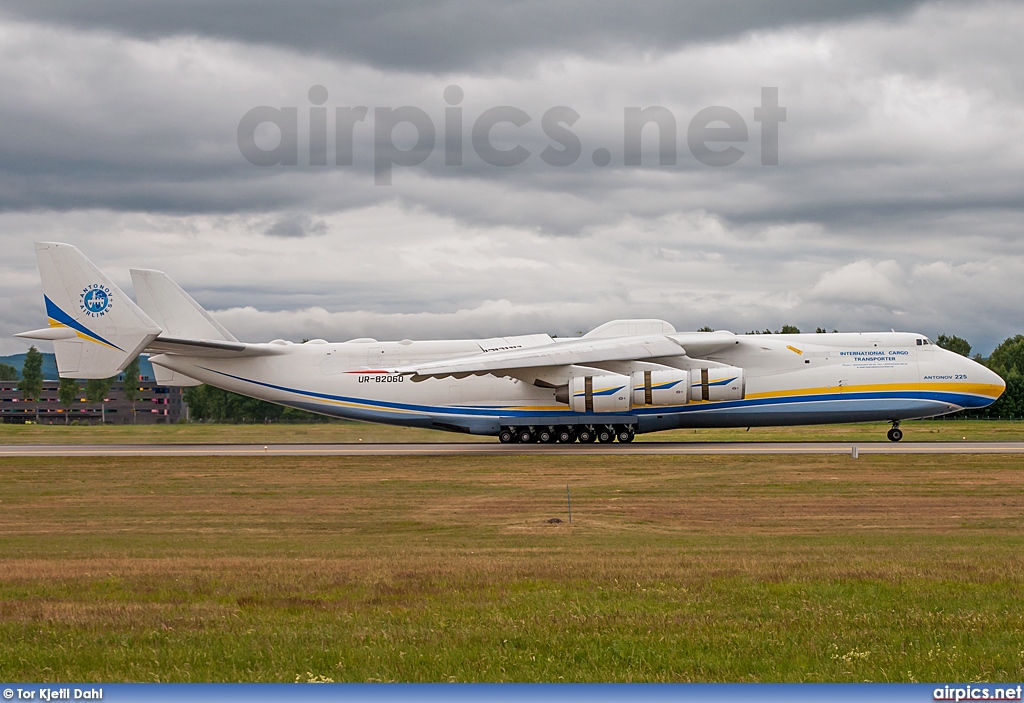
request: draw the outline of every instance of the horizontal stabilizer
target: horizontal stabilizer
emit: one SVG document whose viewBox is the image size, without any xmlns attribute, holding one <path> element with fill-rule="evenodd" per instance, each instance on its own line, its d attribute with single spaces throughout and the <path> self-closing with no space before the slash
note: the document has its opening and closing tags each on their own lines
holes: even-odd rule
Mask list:
<svg viewBox="0 0 1024 703">
<path fill-rule="evenodd" d="M 67 327 L 50 327 L 21 333 L 16 333 L 14 337 L 46 341 L 54 341 L 77 338 L 78 334 L 74 329 Z"/>
</svg>

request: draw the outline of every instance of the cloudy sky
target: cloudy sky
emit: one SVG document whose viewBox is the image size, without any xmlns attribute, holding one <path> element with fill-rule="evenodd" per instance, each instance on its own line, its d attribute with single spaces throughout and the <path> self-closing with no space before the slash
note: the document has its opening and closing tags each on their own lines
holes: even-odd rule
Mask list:
<svg viewBox="0 0 1024 703">
<path fill-rule="evenodd" d="M 194 1 L 66 3 L 24 0 L 0 8 L 0 340 L 0 355 L 21 352 L 28 344 L 9 335 L 45 324 L 32 241 L 73 242 L 128 291 L 130 266 L 165 270 L 242 340 L 463 337 L 535 332 L 574 334 L 616 317 L 661 317 L 680 329 L 827 328 L 960 334 L 984 354 L 1024 324 L 1024 3 L 792 1 L 755 7 L 736 1 L 623 3 L 538 0 L 498 4 L 460 0 L 421 3 Z M 275 159 L 295 136 L 297 164 L 255 165 L 246 158 L 243 117 L 261 106 L 295 112 L 295 124 L 263 122 L 246 132 L 259 153 Z M 691 141 L 727 123 L 701 121 L 715 105 L 734 117 L 729 141 L 706 141 L 706 148 L 739 156 L 731 166 L 706 165 Z M 775 88 L 786 116 L 778 125 L 778 165 L 769 165 L 758 114 L 764 88 Z M 640 154 L 628 151 L 627 110 L 654 107 L 675 126 L 674 140 L 654 123 L 644 127 Z M 521 117 L 484 129 L 485 146 L 526 156 L 516 165 L 495 165 L 473 134 L 495 115 Z M 367 115 L 336 140 L 337 115 Z M 351 166 L 337 157 L 351 133 Z M 390 185 L 379 182 L 391 160 Z M 395 121 L 415 112 L 419 124 Z"/>
</svg>

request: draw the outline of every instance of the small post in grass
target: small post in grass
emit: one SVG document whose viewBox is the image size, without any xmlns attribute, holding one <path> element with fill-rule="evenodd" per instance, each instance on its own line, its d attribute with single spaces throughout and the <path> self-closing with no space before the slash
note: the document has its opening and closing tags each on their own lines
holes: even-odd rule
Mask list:
<svg viewBox="0 0 1024 703">
<path fill-rule="evenodd" d="M 569 485 L 567 482 L 566 489 L 567 495 L 568 513 L 569 523 L 572 524 L 571 501 L 571 497 Z"/>
</svg>

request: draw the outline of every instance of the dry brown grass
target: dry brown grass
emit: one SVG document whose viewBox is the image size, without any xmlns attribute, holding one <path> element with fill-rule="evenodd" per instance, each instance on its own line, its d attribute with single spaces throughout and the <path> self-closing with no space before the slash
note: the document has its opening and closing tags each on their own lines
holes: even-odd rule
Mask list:
<svg viewBox="0 0 1024 703">
<path fill-rule="evenodd" d="M 611 531 L 674 535 L 807 535 L 891 530 L 946 534 L 973 528 L 1017 532 L 1024 512 L 1024 476 L 1017 456 L 871 456 L 854 460 L 844 456 L 791 457 L 657 456 L 351 458 L 347 457 L 229 458 L 78 458 L 73 472 L 63 468 L 59 459 L 9 459 L 4 462 L 8 488 L 0 518 L 0 530 L 8 538 L 24 535 L 90 535 L 140 531 L 150 534 L 218 534 L 251 538 L 325 531 L 331 534 L 394 532 L 394 523 L 408 523 L 418 530 L 481 529 L 489 535 L 557 532 L 559 528 L 542 522 L 550 516 L 565 516 L 565 485 L 570 484 L 575 503 L 573 534 L 580 536 Z"/>
<path fill-rule="evenodd" d="M 734 456 L 97 458 L 0 460 L 0 638 L 15 644 L 0 650 L 0 678 L 60 680 L 288 680 L 308 670 L 346 680 L 548 680 L 573 670 L 575 680 L 792 680 L 1016 677 L 1024 673 L 1016 653 L 1024 649 L 1024 617 L 1017 606 L 1024 587 L 1024 474 L 1013 456 L 869 456 L 854 460 L 845 456 Z M 831 658 L 832 648 L 875 652 L 863 663 Z M 550 516 L 566 519 L 565 484 L 572 488 L 573 523 L 548 524 Z M 935 660 L 936 645 L 958 654 Z"/>
</svg>

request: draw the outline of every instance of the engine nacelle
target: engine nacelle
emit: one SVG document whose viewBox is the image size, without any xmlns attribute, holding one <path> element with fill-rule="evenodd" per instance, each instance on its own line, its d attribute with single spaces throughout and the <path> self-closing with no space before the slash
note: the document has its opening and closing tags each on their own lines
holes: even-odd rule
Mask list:
<svg viewBox="0 0 1024 703">
<path fill-rule="evenodd" d="M 631 407 L 631 378 L 625 375 L 608 373 L 590 376 L 574 376 L 570 379 L 567 390 L 568 394 L 567 400 L 571 410 L 575 412 L 628 412 Z"/>
<path fill-rule="evenodd" d="M 689 400 L 690 394 L 690 372 L 676 369 L 661 369 L 663 370 L 640 371 L 632 373 L 633 401 L 633 406 L 662 406 L 686 404 Z"/>
<path fill-rule="evenodd" d="M 742 400 L 745 395 L 745 382 L 743 369 L 735 367 L 716 367 L 708 369 L 695 369 L 691 371 L 690 387 L 691 391 L 691 401 L 713 401 Z"/>
</svg>

